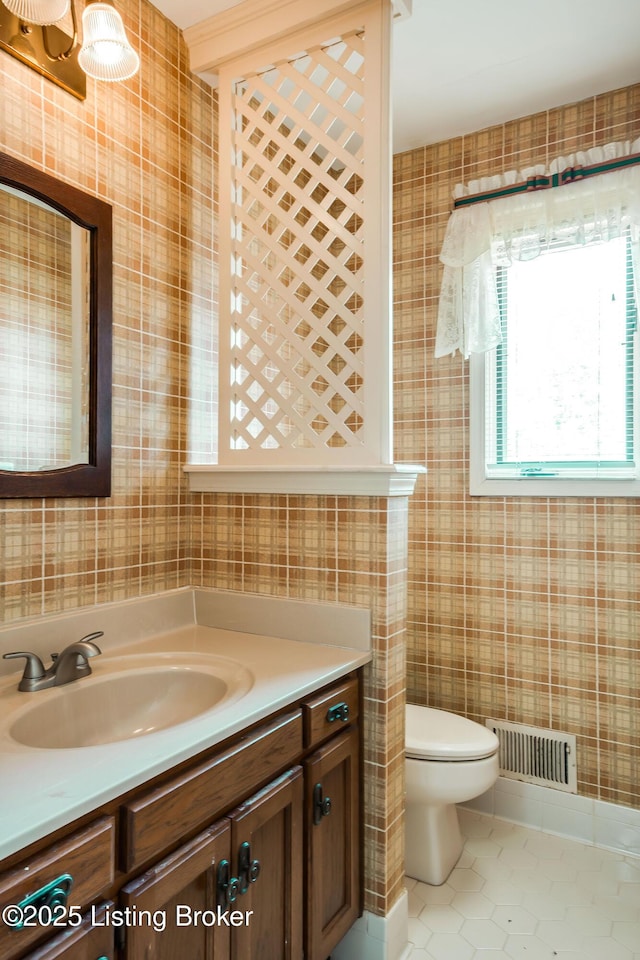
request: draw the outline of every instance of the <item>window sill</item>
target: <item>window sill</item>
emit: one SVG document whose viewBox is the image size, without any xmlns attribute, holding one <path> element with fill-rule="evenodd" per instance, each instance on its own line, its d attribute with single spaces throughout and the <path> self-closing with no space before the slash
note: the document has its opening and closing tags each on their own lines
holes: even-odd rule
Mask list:
<svg viewBox="0 0 640 960">
<path fill-rule="evenodd" d="M 549 479 L 528 477 L 505 479 L 475 479 L 472 472 L 470 487 L 470 496 L 509 497 L 538 497 L 553 498 L 586 497 L 590 498 L 603 497 L 640 497 L 640 481 L 636 479 L 592 479 L 558 478 Z"/>
<path fill-rule="evenodd" d="M 326 467 L 309 466 L 287 467 L 259 467 L 251 466 L 235 467 L 215 465 L 190 465 L 184 467 L 191 492 L 351 496 L 378 496 L 382 497 L 409 496 L 413 494 L 418 476 L 426 472 L 426 468 L 418 465 L 400 464 L 365 466 Z"/>
</svg>

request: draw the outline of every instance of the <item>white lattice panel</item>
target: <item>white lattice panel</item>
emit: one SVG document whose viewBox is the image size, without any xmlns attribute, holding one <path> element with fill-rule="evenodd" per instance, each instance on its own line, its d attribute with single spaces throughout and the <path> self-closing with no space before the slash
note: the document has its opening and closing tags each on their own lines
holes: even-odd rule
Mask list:
<svg viewBox="0 0 640 960">
<path fill-rule="evenodd" d="M 365 83 L 366 42 L 362 28 L 328 42 L 305 46 L 303 54 L 273 62 L 269 68 L 248 73 L 229 84 L 228 96 L 233 120 L 228 149 L 231 157 L 228 208 L 230 223 L 228 341 L 221 328 L 221 384 L 228 377 L 228 402 L 221 405 L 220 462 L 230 462 L 242 451 L 256 464 L 285 451 L 287 462 L 368 461 L 366 396 L 371 396 L 372 379 L 381 375 L 367 362 L 379 354 L 370 344 L 381 330 L 366 328 L 365 245 L 367 178 L 379 176 L 379 166 L 369 169 L 365 140 L 367 93 Z"/>
</svg>

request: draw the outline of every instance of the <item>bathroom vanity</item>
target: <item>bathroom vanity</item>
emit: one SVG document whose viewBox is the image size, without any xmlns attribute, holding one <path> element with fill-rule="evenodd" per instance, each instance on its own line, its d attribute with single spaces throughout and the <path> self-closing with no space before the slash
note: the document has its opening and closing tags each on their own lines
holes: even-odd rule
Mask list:
<svg viewBox="0 0 640 960">
<path fill-rule="evenodd" d="M 15 838 L 0 865 L 0 909 L 20 904 L 25 927 L 12 929 L 13 914 L 4 914 L 0 927 L 0 960 L 24 958 L 79 960 L 198 957 L 220 960 L 325 960 L 361 912 L 361 669 L 369 654 L 336 646 L 261 637 L 194 624 L 110 653 L 103 674 L 109 677 L 109 659 L 166 661 L 174 653 L 202 657 L 226 649 L 251 674 L 251 684 L 237 699 L 151 735 L 80 747 L 25 747 L 0 732 L 0 763 L 9 788 L 3 802 L 3 821 L 7 802 Z M 0 691 L 0 716 L 15 695 L 5 680 Z M 97 657 L 93 676 L 71 686 L 101 682 Z"/>
</svg>

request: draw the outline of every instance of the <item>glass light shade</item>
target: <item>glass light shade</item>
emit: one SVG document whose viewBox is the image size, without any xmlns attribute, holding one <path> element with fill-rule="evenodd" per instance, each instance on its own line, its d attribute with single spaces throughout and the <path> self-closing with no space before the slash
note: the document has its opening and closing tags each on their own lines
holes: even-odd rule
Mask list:
<svg viewBox="0 0 640 960">
<path fill-rule="evenodd" d="M 86 74 L 94 79 L 110 81 L 123 81 L 134 75 L 139 67 L 139 57 L 129 43 L 120 15 L 109 2 L 89 2 L 82 15 L 83 31 L 83 44 L 78 56 L 79 65 Z"/>
<path fill-rule="evenodd" d="M 3 0 L 5 6 L 8 10 L 22 21 L 37 25 L 50 25 L 56 23 L 66 16 L 70 5 L 70 0 Z"/>
</svg>

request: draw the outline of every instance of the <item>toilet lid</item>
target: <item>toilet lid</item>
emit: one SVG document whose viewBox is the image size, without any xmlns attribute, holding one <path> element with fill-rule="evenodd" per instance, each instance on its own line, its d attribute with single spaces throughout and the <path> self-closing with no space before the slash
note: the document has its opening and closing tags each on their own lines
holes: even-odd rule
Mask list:
<svg viewBox="0 0 640 960">
<path fill-rule="evenodd" d="M 497 736 L 490 729 L 466 718 L 449 712 L 432 708 L 407 704 L 406 709 L 406 757 L 439 760 L 464 760 L 479 759 L 491 756 L 497 752 L 499 744 Z"/>
</svg>

